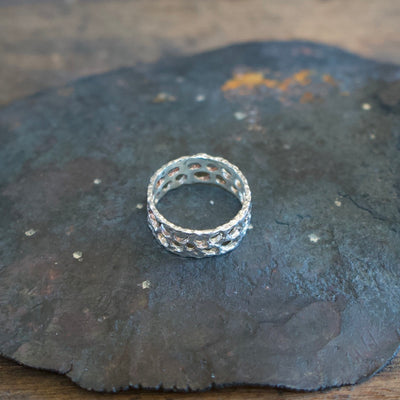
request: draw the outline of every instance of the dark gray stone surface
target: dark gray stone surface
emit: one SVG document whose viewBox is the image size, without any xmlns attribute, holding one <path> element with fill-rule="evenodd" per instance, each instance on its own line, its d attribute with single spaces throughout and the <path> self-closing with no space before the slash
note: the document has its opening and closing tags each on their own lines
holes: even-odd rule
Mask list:
<svg viewBox="0 0 400 400">
<path fill-rule="evenodd" d="M 39 94 L 0 110 L 0 353 L 30 366 L 60 371 L 85 388 L 111 390 L 135 386 L 170 389 L 206 389 L 212 385 L 243 384 L 269 385 L 311 390 L 357 382 L 377 371 L 391 358 L 400 343 L 400 122 L 399 67 L 379 64 L 326 46 L 300 42 L 250 44 L 235 46 L 172 62 L 117 71 L 84 79 L 57 90 Z M 135 206 L 145 202 L 147 180 L 160 165 L 176 157 L 200 152 L 222 156 L 239 166 L 248 179 L 253 195 L 253 226 L 238 249 L 224 256 L 204 259 L 184 259 L 159 248 L 146 225 L 146 211 Z M 164 199 L 163 211 L 178 222 L 206 225 L 234 214 L 237 204 L 219 189 L 196 186 L 179 189 Z M 78 250 L 84 254 L 80 261 L 72 256 Z"/>
</svg>

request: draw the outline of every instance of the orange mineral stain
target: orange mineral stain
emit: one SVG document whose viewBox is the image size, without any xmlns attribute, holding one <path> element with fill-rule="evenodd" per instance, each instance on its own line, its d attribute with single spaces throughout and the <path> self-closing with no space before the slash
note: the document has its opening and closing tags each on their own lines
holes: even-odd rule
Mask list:
<svg viewBox="0 0 400 400">
<path fill-rule="evenodd" d="M 278 88 L 282 91 L 287 91 L 289 87 L 296 84 L 301 84 L 299 85 L 305 86 L 311 83 L 311 80 L 309 76 L 310 76 L 311 72 L 310 70 L 300 70 L 300 71 L 285 79 L 279 84 Z"/>
<path fill-rule="evenodd" d="M 333 86 L 337 86 L 337 82 L 335 80 L 332 76 L 328 74 L 324 74 L 322 78 L 323 82 L 327 83 Z"/>
<path fill-rule="evenodd" d="M 309 77 L 312 71 L 304 69 L 306 70 L 302 70 L 297 73 L 294 74 L 293 77 L 294 82 L 297 83 L 301 84 L 303 86 L 307 85 L 311 83 L 311 79 Z"/>
<path fill-rule="evenodd" d="M 257 87 L 263 86 L 274 89 L 278 89 L 285 92 L 292 85 L 299 84 L 303 86 L 310 84 L 311 82 L 310 76 L 311 72 L 310 70 L 300 70 L 291 76 L 281 81 L 278 80 L 265 78 L 264 74 L 260 72 L 234 73 L 233 78 L 224 83 L 221 88 L 222 91 L 228 91 L 238 89 L 243 89 L 239 94 L 244 94 Z"/>
<path fill-rule="evenodd" d="M 238 73 L 234 74 L 233 78 L 225 82 L 225 83 L 221 88 L 222 91 L 225 91 L 237 89 L 237 88 L 252 89 L 259 86 L 265 86 L 271 88 L 276 87 L 278 83 L 276 80 L 266 79 L 263 73 L 259 72 L 249 72 L 247 73 Z"/>
</svg>

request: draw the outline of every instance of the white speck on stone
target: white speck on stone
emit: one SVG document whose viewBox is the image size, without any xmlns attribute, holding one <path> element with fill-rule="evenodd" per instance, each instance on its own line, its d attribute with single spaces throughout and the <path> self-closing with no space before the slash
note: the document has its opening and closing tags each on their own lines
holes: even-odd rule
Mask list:
<svg viewBox="0 0 400 400">
<path fill-rule="evenodd" d="M 242 120 L 246 118 L 247 116 L 247 114 L 243 112 L 239 111 L 234 113 L 234 117 L 238 120 Z"/>
<path fill-rule="evenodd" d="M 208 202 L 212 205 L 214 205 L 215 204 L 213 200 L 211 200 Z"/>
<path fill-rule="evenodd" d="M 179 75 L 176 79 L 177 82 L 179 83 L 183 83 L 184 82 L 184 78 L 180 76 Z"/>
<path fill-rule="evenodd" d="M 137 209 L 141 209 L 145 206 L 141 203 L 138 203 L 136 206 Z"/>
<path fill-rule="evenodd" d="M 98 178 L 94 179 L 93 183 L 96 185 L 98 185 L 102 183 L 102 180 Z"/>
<path fill-rule="evenodd" d="M 362 105 L 362 109 L 366 111 L 371 110 L 371 105 L 368 103 L 363 103 Z"/>
<path fill-rule="evenodd" d="M 141 289 L 149 289 L 151 286 L 151 282 L 148 280 L 146 280 L 144 281 L 139 285 L 143 288 Z"/>
<path fill-rule="evenodd" d="M 215 378 L 215 374 L 213 373 L 211 373 L 211 378 L 214 379 Z"/>
<path fill-rule="evenodd" d="M 313 233 L 313 234 L 308 235 L 310 241 L 314 243 L 317 243 L 320 239 L 320 237 Z"/>
<path fill-rule="evenodd" d="M 205 95 L 201 94 L 198 94 L 195 99 L 197 102 L 203 102 L 205 99 Z"/>
<path fill-rule="evenodd" d="M 376 135 L 374 134 L 370 134 L 370 138 L 371 140 L 375 140 L 376 139 Z"/>
<path fill-rule="evenodd" d="M 73 254 L 73 258 L 79 261 L 83 261 L 83 253 L 80 251 L 75 251 Z"/>
<path fill-rule="evenodd" d="M 253 225 L 251 224 L 249 224 L 248 228 L 249 230 L 253 229 Z"/>
<path fill-rule="evenodd" d="M 337 207 L 341 207 L 342 204 L 341 201 L 337 200 L 336 199 L 334 203 Z"/>
<path fill-rule="evenodd" d="M 25 235 L 28 237 L 30 237 L 34 235 L 37 231 L 34 229 L 30 229 L 26 231 L 25 230 Z"/>
<path fill-rule="evenodd" d="M 176 101 L 176 97 L 168 93 L 164 92 L 159 92 L 153 100 L 153 104 L 154 103 L 172 102 Z"/>
<path fill-rule="evenodd" d="M 284 144 L 283 147 L 285 150 L 290 150 L 291 148 L 292 147 L 288 144 Z"/>
</svg>

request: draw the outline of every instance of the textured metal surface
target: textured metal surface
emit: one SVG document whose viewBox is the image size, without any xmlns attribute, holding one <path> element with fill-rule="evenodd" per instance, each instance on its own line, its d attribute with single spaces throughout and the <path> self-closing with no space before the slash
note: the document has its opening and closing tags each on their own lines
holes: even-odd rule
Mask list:
<svg viewBox="0 0 400 400">
<path fill-rule="evenodd" d="M 379 370 L 391 357 L 399 345 L 400 283 L 400 180 L 399 67 L 379 64 L 329 47 L 300 42 L 239 45 L 166 64 L 118 71 L 81 80 L 55 91 L 39 94 L 0 110 L 0 196 L 1 208 L 0 239 L 0 353 L 28 365 L 59 371 L 87 389 L 110 390 L 132 386 L 204 389 L 213 384 L 260 384 L 311 390 L 357 382 Z M 202 152 L 221 155 L 244 170 L 252 191 L 252 228 L 235 251 L 220 257 L 197 259 L 179 257 L 157 246 L 147 226 L 145 204 L 148 179 L 159 166 L 178 156 Z M 199 229 L 212 222 L 217 225 L 234 216 L 238 206 L 218 186 L 204 192 L 204 185 L 187 185 L 164 196 L 162 214 L 179 225 L 187 222 Z"/>
<path fill-rule="evenodd" d="M 155 172 L 150 181 L 147 193 L 148 222 L 153 235 L 160 244 L 175 254 L 198 258 L 225 254 L 238 246 L 246 233 L 251 219 L 251 193 L 246 179 L 242 172 L 237 167 L 221 157 L 215 157 L 205 154 L 198 154 L 191 156 L 184 156 L 176 160 L 171 161 Z M 189 226 L 178 226 L 165 218 L 157 208 L 157 204 L 169 191 L 187 184 L 200 184 L 198 183 L 213 184 L 220 187 L 236 196 L 241 204 L 241 209 L 232 219 L 219 226 L 213 226 L 208 229 L 200 230 L 193 229 Z M 180 208 L 182 204 L 178 203 L 174 206 Z M 197 211 L 202 216 L 202 208 Z"/>
</svg>

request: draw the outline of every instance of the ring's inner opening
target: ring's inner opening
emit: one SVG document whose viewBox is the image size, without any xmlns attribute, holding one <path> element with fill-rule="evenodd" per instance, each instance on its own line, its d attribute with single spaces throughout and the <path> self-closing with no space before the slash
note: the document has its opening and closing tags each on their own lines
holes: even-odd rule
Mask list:
<svg viewBox="0 0 400 400">
<path fill-rule="evenodd" d="M 194 184 L 192 185 L 184 185 L 174 190 L 169 191 L 159 202 L 157 207 L 161 214 L 171 222 L 182 227 L 201 230 L 206 229 L 211 229 L 221 225 L 231 220 L 240 210 L 241 204 L 237 198 L 227 191 L 215 185 Z"/>
<path fill-rule="evenodd" d="M 234 169 L 223 163 L 199 157 L 195 157 L 178 161 L 163 171 L 155 180 L 153 190 L 155 203 L 160 212 L 170 221 L 185 228 L 196 229 L 211 229 L 228 222 L 238 213 L 245 195 L 244 183 Z"/>
</svg>

